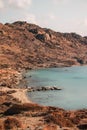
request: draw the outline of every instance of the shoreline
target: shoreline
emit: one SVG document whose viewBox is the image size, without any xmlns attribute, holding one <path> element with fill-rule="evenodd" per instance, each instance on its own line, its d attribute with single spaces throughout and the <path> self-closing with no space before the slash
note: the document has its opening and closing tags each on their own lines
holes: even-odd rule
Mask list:
<svg viewBox="0 0 87 130">
<path fill-rule="evenodd" d="M 16 90 L 15 88 L 2 87 L 0 89 L 1 92 L 10 93 L 10 95 L 12 95 L 13 96 L 13 98 L 17 99 L 19 102 L 21 102 L 21 103 L 34 103 L 29 99 L 26 93 L 27 92 L 27 89 L 24 88 L 24 89 L 23 88 L 21 89 L 21 88 L 17 88 Z M 13 92 L 12 91 L 13 91 Z M 11 93 L 12 92 L 12 93 Z"/>
<path fill-rule="evenodd" d="M 18 74 L 18 76 L 19 77 L 18 79 L 20 83 L 22 81 L 22 82 L 25 82 L 24 85 L 22 88 L 18 85 L 17 88 L 13 88 L 13 87 L 12 88 L 9 88 L 9 87 L 4 87 L 2 86 L 2 87 L 0 87 L 0 91 L 12 91 L 15 90 L 16 92 L 9 95 L 12 95 L 14 98 L 18 99 L 21 103 L 33 103 L 33 104 L 37 102 L 32 102 L 29 96 L 26 94 L 27 92 L 31 92 L 31 91 L 28 91 L 28 88 L 26 88 L 26 82 L 25 82 L 26 77 L 25 77 L 26 72 L 29 72 L 29 70 L 26 70 L 24 71 L 24 70 L 20 70 L 19 74 L 20 73 L 20 75 Z M 77 66 L 77 65 L 76 66 L 70 66 L 70 67 L 82 67 L 82 66 Z M 46 68 L 37 68 L 37 71 L 38 69 L 46 69 Z M 75 109 L 76 111 L 81 109 Z M 21 80 L 20 80 L 20 75 L 21 75 Z M 31 71 L 34 70 L 34 69 L 30 70 Z M 84 65 L 84 66 L 87 66 L 87 65 Z M 70 110 L 70 111 L 73 111 L 73 110 Z M 61 69 L 62 67 L 60 67 Z M 68 68 L 67 66 L 66 68 Z M 47 104 L 46 106 L 48 106 Z M 56 106 L 53 106 L 56 107 Z M 61 108 L 64 109 L 64 108 Z M 86 108 L 83 108 L 86 109 Z M 18 87 L 20 87 L 18 88 Z M 55 68 L 55 67 L 54 68 Z M 59 68 L 59 67 L 58 67 Z M 63 67 L 64 68 L 64 67 Z M 35 69 L 36 70 L 36 69 Z M 29 86 L 28 86 L 29 87 Z M 31 87 L 30 87 L 31 88 Z"/>
<path fill-rule="evenodd" d="M 48 101 L 48 99 L 49 98 L 51 101 L 51 105 L 52 105 L 52 100 L 53 96 L 48 96 L 48 97 L 47 99 L 45 95 L 44 94 L 47 104 L 48 105 L 41 105 L 34 100 L 34 102 L 30 94 L 28 96 L 27 87 L 31 87 L 30 82 L 26 83 L 27 82 L 26 77 L 26 72 L 32 70 L 55 68 L 59 68 L 79 66 L 87 66 L 87 37 L 84 37 L 79 35 L 75 33 L 65 33 L 57 32 L 51 29 L 41 27 L 37 25 L 30 23 L 25 22 L 27 21 L 16 21 L 12 23 L 0 24 L 0 42 L 1 40 L 0 46 L 1 44 L 0 51 L 0 130 L 8 130 L 6 129 L 13 130 L 86 130 L 87 128 L 87 109 L 75 110 L 76 111 L 69 110 L 69 111 L 62 108 L 58 108 L 58 105 L 56 108 L 56 106 L 49 106 Z M 56 99 L 62 101 L 62 99 L 58 98 Z M 33 92 L 32 96 L 36 95 Z M 81 101 L 79 98 L 79 103 L 81 103 Z M 65 104 L 68 105 L 69 101 Z M 42 87 L 42 84 L 39 86 Z M 81 95 L 82 97 L 82 93 L 81 91 Z M 37 86 L 36 83 L 35 86 Z M 41 96 L 43 96 L 42 93 Z"/>
<path fill-rule="evenodd" d="M 28 97 L 26 93 L 27 91 L 27 89 L 16 89 L 16 93 L 13 93 L 12 95 L 13 97 L 18 99 L 21 103 L 32 103 L 32 102 Z"/>
<path fill-rule="evenodd" d="M 72 95 L 72 92 L 76 90 L 76 91 L 79 91 L 81 89 L 82 91 L 80 91 L 85 93 L 84 91 L 84 87 L 82 87 L 80 88 L 80 86 L 78 85 L 77 89 L 76 89 L 76 87 L 73 88 L 73 90 L 70 92 L 69 90 L 68 93 L 69 93 L 69 95 L 72 95 L 72 96 L 69 96 L 69 97 L 67 96 L 68 98 L 67 99 L 69 99 L 69 97 L 71 98 L 69 101 L 72 101 L 73 100 L 73 103 L 71 103 L 71 106 L 67 104 L 67 101 L 64 100 L 63 103 L 65 103 L 66 102 L 66 105 L 61 105 L 59 104 L 59 105 L 57 105 L 53 103 L 49 100 L 50 98 L 47 99 L 47 100 L 45 100 L 46 99 L 46 95 L 44 97 L 43 94 L 37 94 L 37 91 L 36 94 L 35 94 L 36 96 L 34 96 L 34 94 L 31 94 L 31 98 L 34 102 L 37 102 L 38 104 L 41 103 L 42 105 L 45 105 L 45 106 L 53 106 L 53 107 L 59 107 L 65 109 L 65 110 L 70 110 L 70 111 L 76 110 L 77 111 L 77 110 L 83 110 L 83 109 L 87 109 L 86 104 L 87 104 L 87 102 L 85 100 L 85 97 L 84 100 L 81 101 L 81 98 L 83 98 L 84 96 L 82 97 L 79 94 L 77 98 L 77 94 L 75 95 L 75 99 L 74 99 L 74 96 L 73 96 L 74 94 Z M 79 68 L 81 68 L 81 71 L 83 70 L 84 71 L 82 68 L 85 68 L 87 70 L 87 65 L 86 66 L 71 66 L 71 67 L 67 67 L 67 70 L 64 69 L 64 71 L 68 71 L 68 68 L 70 68 L 73 69 L 73 67 L 78 68 L 79 71 Z M 31 69 L 30 72 L 29 71 L 27 72 L 28 73 L 27 78 L 29 76 L 29 80 L 31 80 L 32 81 L 32 79 L 34 79 L 35 80 L 35 77 L 33 78 L 34 75 L 32 74 L 32 72 L 34 73 L 35 71 L 33 72 L 33 69 L 31 73 Z M 61 88 L 66 91 L 65 92 L 67 91 L 65 89 L 67 88 L 63 88 L 64 86 L 62 86 L 62 85 L 65 85 L 63 83 L 60 88 Z M 82 75 L 78 75 L 78 76 L 76 75 L 76 77 L 75 78 L 77 78 L 76 80 L 78 80 L 79 76 L 82 76 Z M 81 102 L 77 102 L 77 100 L 79 101 L 78 99 L 79 99 L 79 98 L 78 98 L 80 96 L 80 100 Z M 84 85 L 85 82 L 84 83 L 80 80 L 82 82 L 83 86 L 86 86 Z M 36 82 L 34 83 L 35 86 L 37 85 L 38 86 L 38 84 L 36 84 Z M 38 69 L 37 69 L 36 73 L 38 73 Z M 41 74 L 43 75 L 42 73 L 40 73 L 39 77 Z M 52 83 L 55 84 L 55 81 Z M 55 100 L 52 101 L 56 101 L 56 99 L 54 98 Z M 63 92 L 63 96 L 65 93 Z M 38 97 L 40 98 L 38 101 Z M 40 97 L 43 96 L 44 98 Z M 31 86 L 34 86 L 31 84 Z M 41 87 L 41 84 L 40 84 L 40 87 Z M 70 84 L 68 85 L 70 87 Z M 43 68 L 41 70 L 43 70 Z M 43 87 L 44 85 L 42 85 Z M 57 85 L 56 86 L 59 87 Z M 43 71 L 40 71 L 43 72 Z M 33 83 L 33 82 L 30 82 Z M 72 105 L 75 104 L 75 105 Z M 77 105 L 80 104 L 80 105 Z M 47 77 L 45 76 L 45 77 Z M 84 79 L 82 78 L 82 79 Z M 33 88 L 31 87 L 31 88 Z M 68 88 L 68 89 L 70 89 Z M 31 92 L 33 92 L 31 91 Z M 62 92 L 61 93 L 62 94 Z M 51 95 L 51 96 L 53 96 Z M 33 98 L 33 97 L 35 97 Z M 63 99 L 61 98 L 61 99 Z M 61 101 L 62 102 L 62 100 Z M 45 103 L 44 102 L 45 101 Z M 64 106 L 62 107 L 62 106 Z M 75 70 L 76 71 L 76 70 Z M 67 73 L 67 72 L 66 72 Z M 35 75 L 36 76 L 36 75 Z M 30 77 L 31 76 L 31 77 Z M 38 80 L 39 81 L 39 80 Z M 73 80 L 72 80 L 73 81 Z M 73 84 L 73 83 L 72 83 Z M 38 87 L 39 88 L 39 87 Z M 75 89 L 74 89 L 75 88 Z M 78 90 L 77 90 L 78 89 Z M 40 90 L 39 91 L 40 91 Z M 39 96 L 38 96 L 39 95 Z M 73 97 L 72 97 L 73 96 Z M 37 98 L 37 99 L 36 98 Z M 77 99 L 78 98 L 78 99 Z M 73 100 L 74 99 L 74 100 Z M 65 102 L 64 102 L 65 101 Z M 49 103 L 50 102 L 50 103 Z M 85 103 L 84 103 L 85 102 Z M 85 104 L 85 105 L 84 105 Z M 85 106 L 85 107 L 84 106 Z M 69 108 L 70 107 L 70 108 Z"/>
<path fill-rule="evenodd" d="M 20 88 L 20 86 L 16 86 L 16 84 L 15 83 L 15 88 L 13 87 L 2 86 L 0 87 L 1 101 L 0 108 L 1 106 L 0 112 L 1 110 L 0 126 L 1 130 L 7 130 L 5 129 L 4 129 L 4 125 L 6 125 L 6 121 L 9 121 L 9 125 L 11 128 L 13 130 L 15 127 L 15 125 L 17 129 L 18 127 L 22 128 L 24 130 L 28 128 L 32 129 L 30 130 L 35 130 L 35 129 L 39 130 L 40 127 L 41 129 L 42 130 L 51 130 L 51 127 L 53 130 L 57 130 L 57 128 L 60 130 L 61 130 L 62 127 L 62 130 L 79 130 L 78 127 L 82 127 L 85 128 L 85 122 L 87 122 L 86 118 L 87 118 L 86 114 L 87 110 L 85 109 L 77 110 L 71 111 L 73 110 L 65 110 L 62 108 L 50 106 L 44 106 L 31 101 L 29 97 L 26 93 L 28 89 L 27 89 L 25 85 L 24 88 Z M 19 126 L 16 125 L 15 121 L 21 125 Z M 22 72 L 21 75 L 22 76 L 23 76 L 23 74 Z M 21 81 L 23 80 L 23 77 L 22 77 Z M 12 76 L 14 77 L 13 79 L 16 77 Z M 9 76 L 8 79 L 9 81 Z M 55 127 L 56 129 L 53 128 Z M 19 75 L 17 76 L 19 77 Z M 17 79 L 19 80 L 19 78 Z M 7 129 L 7 126 L 6 127 Z"/>
</svg>

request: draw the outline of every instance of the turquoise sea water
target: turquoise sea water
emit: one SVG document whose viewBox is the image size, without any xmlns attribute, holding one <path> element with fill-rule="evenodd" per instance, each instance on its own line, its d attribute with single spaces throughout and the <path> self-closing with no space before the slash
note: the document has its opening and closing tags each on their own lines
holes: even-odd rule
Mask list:
<svg viewBox="0 0 87 130">
<path fill-rule="evenodd" d="M 42 69 L 30 71 L 26 74 L 27 78 L 28 86 L 38 87 L 43 86 L 54 86 L 54 85 L 59 87 L 63 89 L 60 91 L 50 91 L 36 92 L 32 92 L 28 93 L 28 94 L 32 101 L 36 102 L 43 105 L 56 106 L 61 107 L 65 109 L 78 109 L 87 108 L 87 66 L 80 66 L 80 67 L 56 68 Z"/>
</svg>

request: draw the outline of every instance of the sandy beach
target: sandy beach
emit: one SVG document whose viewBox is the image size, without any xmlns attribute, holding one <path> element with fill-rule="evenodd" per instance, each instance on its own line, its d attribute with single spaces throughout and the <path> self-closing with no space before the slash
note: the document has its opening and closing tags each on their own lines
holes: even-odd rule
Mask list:
<svg viewBox="0 0 87 130">
<path fill-rule="evenodd" d="M 32 103 L 29 99 L 26 94 L 27 90 L 28 89 L 19 89 L 21 88 L 17 89 L 19 88 L 15 89 L 11 88 L 11 89 L 7 87 L 2 87 L 1 86 L 0 91 L 5 92 L 16 91 L 10 94 L 11 95 L 15 98 L 17 99 L 22 103 Z"/>
<path fill-rule="evenodd" d="M 28 89 L 16 89 L 16 92 L 12 94 L 13 97 L 18 99 L 18 100 L 22 102 L 20 103 L 31 103 L 31 102 L 28 98 L 26 94 L 27 90 Z"/>
<path fill-rule="evenodd" d="M 62 130 L 80 130 L 77 128 L 86 128 L 87 120 L 87 110 L 68 111 L 67 111 L 63 109 L 54 107 L 46 106 L 42 106 L 38 104 L 34 103 L 33 104 L 27 95 L 27 91 L 29 91 L 29 87 L 28 89 L 24 88 L 20 88 L 18 85 L 19 80 L 20 82 L 19 74 L 16 75 L 13 70 L 13 74 L 11 69 L 11 71 L 7 70 L 3 70 L 2 72 L 1 70 L 1 75 L 0 80 L 1 78 L 0 95 L 0 117 L 1 115 L 0 122 L 0 130 L 7 130 L 8 127 L 9 129 L 10 130 L 15 130 L 19 129 L 24 130 L 30 129 L 31 130 L 53 130 L 61 130 L 61 126 L 62 128 Z M 16 80 L 13 79 L 17 78 L 16 79 Z"/>
<path fill-rule="evenodd" d="M 1 87 L 0 90 L 1 97 L 0 98 L 1 102 L 0 106 L 1 114 L 2 117 L 0 119 L 0 130 L 7 130 L 7 127 L 12 128 L 9 130 L 16 130 L 19 128 L 21 128 L 21 130 L 25 130 L 29 128 L 31 130 L 52 130 L 61 130 L 61 126 L 62 128 L 62 130 L 81 130 L 78 128 L 86 128 L 87 118 L 86 114 L 87 110 L 68 111 L 66 111 L 63 109 L 59 108 L 42 106 L 38 104 L 32 103 L 29 99 L 26 94 L 27 90 L 28 89 L 24 89 L 16 88 L 16 89 L 5 87 Z M 78 116 L 79 114 L 79 118 Z M 7 123 L 8 122 L 10 123 Z"/>
</svg>

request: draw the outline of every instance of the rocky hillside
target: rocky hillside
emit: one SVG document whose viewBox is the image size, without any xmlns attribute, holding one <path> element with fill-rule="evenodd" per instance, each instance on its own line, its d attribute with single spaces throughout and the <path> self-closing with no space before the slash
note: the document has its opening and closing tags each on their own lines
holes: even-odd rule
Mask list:
<svg viewBox="0 0 87 130">
<path fill-rule="evenodd" d="M 87 64 L 87 37 L 83 37 L 74 33 L 61 33 L 50 30 L 51 29 L 42 28 L 36 25 L 31 24 L 24 22 L 19 21 L 11 24 L 8 23 L 4 25 L 0 23 L 0 130 L 19 130 L 17 129 L 23 130 L 27 129 L 34 130 L 68 130 L 86 130 L 87 128 L 87 109 L 80 110 L 74 111 L 66 111 L 62 109 L 53 107 L 47 107 L 32 103 L 23 103 L 19 99 L 20 93 L 18 95 L 18 91 L 23 93 L 26 90 L 23 90 L 22 87 L 20 91 L 19 87 L 19 83 L 21 79 L 22 81 L 22 76 L 23 72 L 22 69 L 30 69 L 42 67 L 55 67 L 64 66 L 79 65 L 83 65 Z M 23 94 L 21 99 L 24 99 Z M 23 82 L 25 82 L 24 79 Z"/>
<path fill-rule="evenodd" d="M 9 67 L 18 69 L 19 68 L 23 68 L 28 69 L 38 67 L 54 67 L 63 66 L 80 65 L 87 64 L 87 37 L 83 37 L 77 34 L 73 33 L 62 33 L 56 32 L 52 30 L 44 28 L 42 28 L 36 25 L 24 22 L 18 21 L 11 24 L 7 23 L 5 25 L 1 24 L 0 25 L 0 68 L 9 68 Z"/>
</svg>

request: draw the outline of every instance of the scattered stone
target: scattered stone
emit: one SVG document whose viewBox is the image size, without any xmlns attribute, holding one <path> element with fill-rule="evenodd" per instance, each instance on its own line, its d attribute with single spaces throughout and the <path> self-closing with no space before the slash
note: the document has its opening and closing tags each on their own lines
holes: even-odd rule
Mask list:
<svg viewBox="0 0 87 130">
<path fill-rule="evenodd" d="M 0 87 L 5 87 L 14 88 L 18 85 L 19 85 L 21 78 L 22 80 L 21 73 L 18 72 L 19 69 L 32 69 L 44 67 L 62 67 L 76 65 L 87 65 L 87 37 L 83 37 L 77 34 L 73 33 L 61 33 L 50 30 L 51 29 L 42 28 L 36 25 L 25 22 L 17 21 L 17 22 L 10 24 L 0 24 Z M 87 121 L 87 109 L 83 110 L 71 111 L 65 111 L 65 110 L 53 107 L 45 107 L 33 104 L 22 104 L 16 99 L 11 96 L 12 91 L 6 92 L 2 92 L 0 89 L 0 116 L 4 122 L 4 127 L 2 126 L 2 122 L 0 117 L 0 130 L 15 129 L 17 130 L 21 125 L 20 121 L 22 117 L 26 116 L 24 115 L 28 115 L 28 120 L 30 116 L 34 119 L 36 119 L 42 116 L 44 121 L 43 125 L 45 125 L 43 130 L 51 130 L 51 129 L 55 130 L 57 125 L 61 127 L 68 127 L 72 130 L 76 130 L 75 129 L 74 125 L 78 127 L 78 129 L 86 130 L 87 128 L 87 123 L 85 123 L 79 124 L 80 120 L 85 118 Z M 60 90 L 62 89 L 54 86 L 50 87 L 49 85 L 48 87 L 34 88 L 32 87 L 28 88 L 29 93 L 30 92 L 35 91 L 39 91 Z M 48 124 L 53 122 L 54 126 L 49 126 Z M 9 114 L 13 117 L 8 118 Z M 33 125 L 38 125 L 38 124 L 34 124 L 36 122 L 34 122 Z M 29 120 L 27 123 L 29 127 Z M 13 116 L 17 117 L 17 118 L 13 119 L 15 118 Z M 25 119 L 22 121 L 25 121 L 26 117 Z M 1 116 L 3 115 L 4 117 Z M 21 129 L 24 130 L 26 129 Z"/>
<path fill-rule="evenodd" d="M 36 88 L 34 87 L 28 87 L 27 86 L 28 92 L 39 91 L 43 91 L 56 90 L 62 90 L 62 88 L 54 87 L 45 86 L 45 87 Z"/>
</svg>

